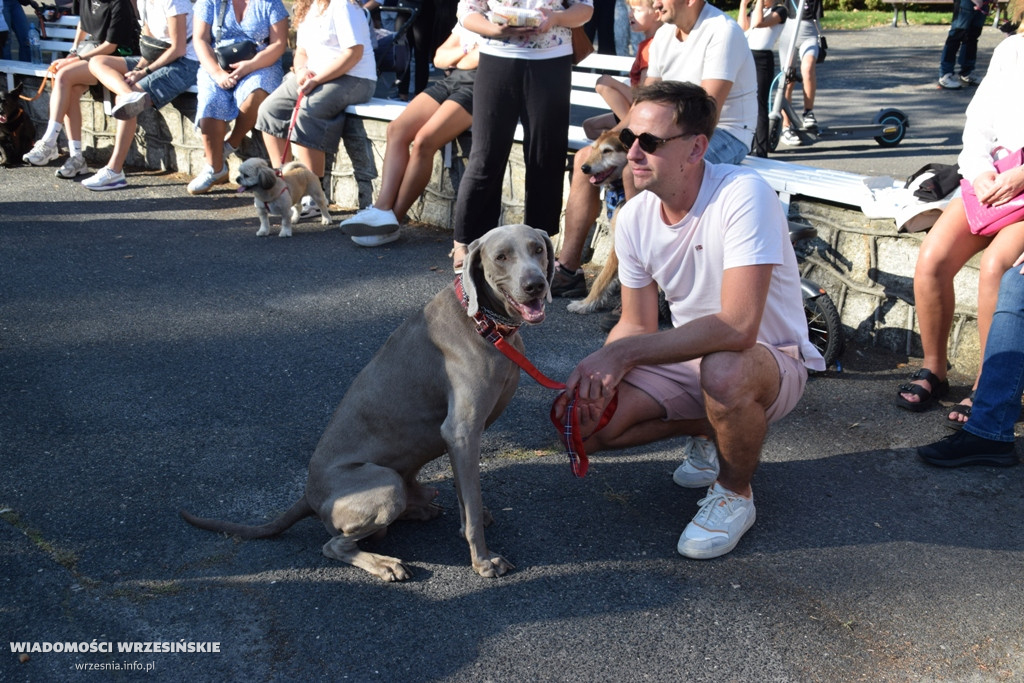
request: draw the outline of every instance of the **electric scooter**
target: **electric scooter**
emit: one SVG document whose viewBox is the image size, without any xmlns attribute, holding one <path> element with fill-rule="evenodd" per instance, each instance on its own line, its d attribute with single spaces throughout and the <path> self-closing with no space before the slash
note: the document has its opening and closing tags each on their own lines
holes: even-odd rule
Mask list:
<svg viewBox="0 0 1024 683">
<path fill-rule="evenodd" d="M 905 113 L 895 108 L 884 108 L 876 114 L 871 124 L 838 126 L 818 126 L 811 128 L 802 126 L 802 117 L 797 114 L 791 103 L 785 96 L 786 87 L 798 80 L 799 64 L 794 64 L 794 56 L 798 48 L 797 41 L 805 0 L 800 0 L 795 17 L 796 25 L 792 32 L 782 65 L 782 71 L 777 75 L 770 92 L 769 133 L 768 145 L 770 151 L 776 151 L 783 131 L 782 111 L 786 113 L 791 126 L 804 145 L 809 145 L 818 140 L 839 139 L 864 139 L 873 138 L 881 147 L 893 147 L 899 145 L 904 138 L 909 127 L 909 119 Z"/>
</svg>

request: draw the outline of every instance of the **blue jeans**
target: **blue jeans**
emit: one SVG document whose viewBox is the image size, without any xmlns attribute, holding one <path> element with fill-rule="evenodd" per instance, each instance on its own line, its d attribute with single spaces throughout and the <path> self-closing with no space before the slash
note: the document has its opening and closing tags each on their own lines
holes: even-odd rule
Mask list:
<svg viewBox="0 0 1024 683">
<path fill-rule="evenodd" d="M 978 39 L 988 15 L 975 9 L 972 0 L 958 0 L 954 7 L 952 24 L 943 48 L 940 60 L 940 77 L 945 74 L 953 73 L 958 51 L 959 55 L 960 75 L 965 76 L 973 72 L 976 64 Z"/>
<path fill-rule="evenodd" d="M 730 133 L 720 128 L 716 128 L 709 143 L 708 149 L 704 158 L 711 163 L 740 164 L 750 151 L 750 146 L 743 143 Z"/>
<path fill-rule="evenodd" d="M 2 59 L 12 59 L 12 43 L 16 36 L 18 43 L 18 61 L 31 62 L 30 49 L 28 39 L 29 23 L 23 7 L 15 0 L 5 0 L 3 4 L 3 13 L 10 31 L 7 41 L 2 50 Z"/>
<path fill-rule="evenodd" d="M 963 429 L 977 436 L 992 440 L 1007 442 L 1014 442 L 1014 425 L 1021 411 L 1021 399 L 1024 392 L 1024 278 L 1018 266 L 1006 271 L 1001 281 L 996 309 L 987 340 L 981 375 L 970 417 Z"/>
</svg>

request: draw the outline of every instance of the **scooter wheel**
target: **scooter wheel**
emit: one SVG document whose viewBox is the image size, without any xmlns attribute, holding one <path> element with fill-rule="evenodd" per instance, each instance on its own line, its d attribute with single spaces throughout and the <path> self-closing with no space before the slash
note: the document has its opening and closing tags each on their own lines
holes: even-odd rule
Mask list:
<svg viewBox="0 0 1024 683">
<path fill-rule="evenodd" d="M 839 313 L 831 299 L 826 293 L 814 297 L 804 298 L 803 302 L 808 326 L 809 339 L 825 360 L 826 368 L 834 365 L 841 355 L 845 346 L 845 335 Z"/>
<path fill-rule="evenodd" d="M 876 136 L 874 139 L 881 147 L 895 147 L 903 140 L 909 127 L 909 119 L 903 112 L 897 109 L 887 109 L 881 111 L 875 118 L 875 123 L 885 127 L 886 129 L 880 136 Z"/>
<path fill-rule="evenodd" d="M 769 119 L 769 127 L 767 143 L 769 152 L 775 152 L 779 144 L 782 130 L 782 122 L 778 119 Z"/>
</svg>

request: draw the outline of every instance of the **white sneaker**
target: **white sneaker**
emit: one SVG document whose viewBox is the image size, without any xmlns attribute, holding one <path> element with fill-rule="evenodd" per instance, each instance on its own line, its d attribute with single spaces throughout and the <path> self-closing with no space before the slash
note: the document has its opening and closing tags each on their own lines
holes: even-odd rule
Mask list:
<svg viewBox="0 0 1024 683">
<path fill-rule="evenodd" d="M 41 139 L 35 143 L 30 151 L 23 155 L 22 160 L 35 166 L 42 166 L 58 158 L 59 154 L 55 143 L 48 143 Z"/>
<path fill-rule="evenodd" d="M 673 480 L 677 485 L 687 488 L 701 488 L 711 486 L 717 479 L 720 469 L 717 450 L 715 444 L 707 439 L 699 437 L 686 437 L 683 447 L 684 461 L 673 473 Z"/>
<path fill-rule="evenodd" d="M 754 523 L 756 515 L 753 499 L 744 497 L 727 490 L 716 483 L 709 488 L 705 497 L 698 502 L 701 508 L 681 534 L 677 547 L 679 553 L 691 559 L 711 559 L 728 553 L 735 547 L 742 536 Z"/>
<path fill-rule="evenodd" d="M 237 152 L 237 148 L 230 144 L 226 138 L 223 147 L 223 156 L 225 163 L 229 157 Z"/>
<path fill-rule="evenodd" d="M 980 85 L 981 79 L 976 76 L 972 73 L 966 75 L 960 74 L 958 78 L 962 85 L 967 86 L 975 86 Z"/>
<path fill-rule="evenodd" d="M 94 175 L 82 181 L 81 185 L 86 188 L 95 191 L 103 191 L 119 189 L 123 188 L 127 186 L 126 178 L 123 172 L 114 172 L 107 167 L 104 167 Z"/>
<path fill-rule="evenodd" d="M 310 196 L 307 195 L 302 198 L 301 203 L 300 218 L 302 219 L 321 216 L 322 214 L 321 210 Z"/>
<path fill-rule="evenodd" d="M 350 218 L 341 222 L 339 226 L 345 234 L 355 236 L 384 236 L 396 233 L 400 225 L 392 210 L 382 210 L 371 206 L 359 212 Z"/>
<path fill-rule="evenodd" d="M 213 185 L 228 183 L 228 167 L 225 163 L 220 172 L 215 172 L 211 166 L 206 165 L 200 173 L 188 184 L 187 189 L 188 193 L 195 195 L 208 193 Z"/>
<path fill-rule="evenodd" d="M 791 128 L 786 128 L 781 135 L 780 140 L 783 144 L 790 146 L 799 146 L 803 145 L 803 140 L 795 130 Z"/>
<path fill-rule="evenodd" d="M 961 80 L 951 73 L 943 74 L 938 81 L 938 85 L 942 88 L 947 89 L 960 89 L 962 86 Z"/>
<path fill-rule="evenodd" d="M 90 172 L 86 161 L 82 155 L 71 155 L 55 173 L 56 176 L 67 179 L 71 179 L 75 178 L 79 175 L 86 174 Z"/>
<path fill-rule="evenodd" d="M 140 91 L 134 91 L 124 95 L 120 95 L 115 98 L 115 105 L 111 110 L 111 116 L 116 119 L 121 120 L 128 120 L 137 117 L 147 106 L 147 93 Z"/>
<path fill-rule="evenodd" d="M 355 235 L 351 237 L 352 241 L 359 246 L 368 247 L 378 247 L 395 241 L 399 238 L 400 232 L 397 227 L 390 233 L 375 235 Z"/>
<path fill-rule="evenodd" d="M 812 131 L 818 131 L 818 123 L 812 110 L 803 111 L 802 118 L 802 124 L 804 129 Z"/>
</svg>

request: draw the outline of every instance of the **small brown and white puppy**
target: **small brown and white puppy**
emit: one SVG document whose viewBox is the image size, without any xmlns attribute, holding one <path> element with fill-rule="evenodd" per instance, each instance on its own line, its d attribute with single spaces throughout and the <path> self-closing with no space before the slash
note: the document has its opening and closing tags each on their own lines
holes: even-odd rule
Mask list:
<svg viewBox="0 0 1024 683">
<path fill-rule="evenodd" d="M 483 528 L 492 520 L 482 501 L 480 481 L 481 433 L 501 414 L 516 392 L 521 369 L 478 332 L 474 317 L 482 314 L 504 326 L 501 332 L 508 344 L 525 353 L 518 325 L 542 322 L 554 268 L 553 245 L 545 232 L 521 224 L 497 227 L 469 245 L 461 282 L 464 295 L 461 300 L 454 285 L 445 286 L 424 308 L 407 319 L 354 379 L 334 413 L 311 458 L 305 493 L 278 518 L 259 527 L 197 517 L 181 510 L 184 520 L 201 528 L 253 539 L 275 536 L 305 517 L 318 516 L 332 538 L 321 549 L 325 556 L 354 565 L 387 581 L 405 580 L 412 575 L 400 559 L 363 551 L 357 542 L 381 535 L 397 519 L 429 520 L 441 514 L 433 500 L 438 490 L 416 482 L 420 468 L 447 452 L 454 477 L 463 537 L 468 541 L 473 569 L 483 577 L 502 576 L 513 565 L 486 545 Z"/>
<path fill-rule="evenodd" d="M 298 222 L 302 196 L 311 196 L 321 212 L 321 224 L 328 227 L 331 223 L 328 204 L 318 177 L 301 163 L 293 161 L 283 167 L 279 177 L 266 161 L 260 158 L 249 158 L 241 164 L 235 182 L 240 186 L 238 192 L 252 190 L 254 194 L 254 204 L 261 224 L 256 236 L 268 236 L 270 231 L 269 215 L 281 215 L 280 237 L 292 237 L 292 223 Z"/>
<path fill-rule="evenodd" d="M 600 135 L 588 150 L 589 157 L 581 167 L 581 171 L 590 176 L 591 184 L 608 186 L 621 179 L 627 160 L 627 150 L 619 139 L 617 133 L 606 131 Z M 612 247 L 602 269 L 591 285 L 587 297 L 581 300 L 570 302 L 566 308 L 571 312 L 583 314 L 590 313 L 609 306 L 613 295 L 617 288 L 613 286 L 617 275 L 618 261 L 614 249 L 614 229 L 618 208 L 612 216 L 609 237 L 612 241 Z"/>
</svg>

